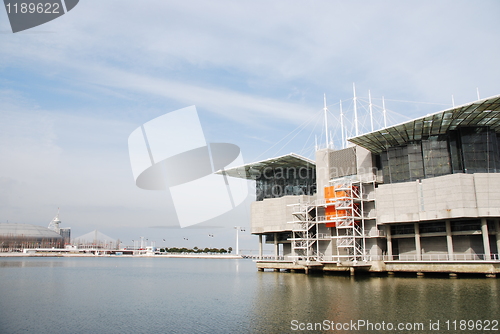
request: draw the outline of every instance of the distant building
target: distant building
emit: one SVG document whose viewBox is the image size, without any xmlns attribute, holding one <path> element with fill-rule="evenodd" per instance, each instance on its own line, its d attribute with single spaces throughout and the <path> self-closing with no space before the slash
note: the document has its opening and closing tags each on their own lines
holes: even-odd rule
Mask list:
<svg viewBox="0 0 500 334">
<path fill-rule="evenodd" d="M 251 233 L 259 236 L 261 258 L 263 241 L 274 245 L 275 259 L 283 265 L 258 263 L 259 268 L 306 269 L 313 265 L 324 270 L 332 270 L 363 265 L 368 270 L 390 270 L 405 261 L 414 263 L 416 272 L 423 268 L 423 262 L 438 263 L 462 261 L 499 261 L 500 243 L 500 95 L 439 112 L 349 139 L 353 146 L 342 149 L 325 148 L 318 150 L 314 161 L 292 154 L 223 171 L 230 176 L 256 180 L 256 202 L 252 203 Z M 495 264 L 492 272 L 500 272 L 500 267 Z"/>
<path fill-rule="evenodd" d="M 59 231 L 60 234 L 63 238 L 65 246 L 66 245 L 70 245 L 71 243 L 71 228 L 60 228 Z"/>
<path fill-rule="evenodd" d="M 84 235 L 77 237 L 73 239 L 73 245 L 74 245 L 81 249 L 118 249 L 120 244 L 119 240 L 110 237 L 97 230 L 88 233 Z"/>
<path fill-rule="evenodd" d="M 66 245 L 70 245 L 71 243 L 71 228 L 61 228 L 60 226 L 61 222 L 59 218 L 59 208 L 57 214 L 51 222 L 49 223 L 48 228 L 49 229 L 59 234 L 63 237 L 65 246 Z"/>
<path fill-rule="evenodd" d="M 64 243 L 63 238 L 61 235 L 44 227 L 40 226 L 25 224 L 15 224 L 7 223 L 9 224 L 2 223 L 0 226 L 0 252 L 21 251 L 28 248 L 63 248 Z"/>
</svg>

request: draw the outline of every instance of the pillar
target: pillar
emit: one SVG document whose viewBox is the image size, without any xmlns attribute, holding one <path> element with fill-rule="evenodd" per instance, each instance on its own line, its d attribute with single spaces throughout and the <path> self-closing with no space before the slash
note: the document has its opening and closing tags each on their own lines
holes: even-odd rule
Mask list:
<svg viewBox="0 0 500 334">
<path fill-rule="evenodd" d="M 392 246 L 392 237 L 390 227 L 390 225 L 385 225 L 385 229 L 387 238 L 387 257 L 389 261 L 392 261 L 393 259 Z"/>
<path fill-rule="evenodd" d="M 278 234 L 276 231 L 274 234 L 274 246 L 275 260 L 278 260 L 279 254 L 278 236 Z"/>
<path fill-rule="evenodd" d="M 448 255 L 448 259 L 452 261 L 454 260 L 454 256 L 453 241 L 451 231 L 451 224 L 450 220 L 446 220 L 445 225 L 446 223 L 446 231 L 447 245 Z"/>
<path fill-rule="evenodd" d="M 486 218 L 482 218 L 481 221 L 481 228 L 483 239 L 483 244 L 485 256 L 484 254 L 484 260 L 491 260 L 491 254 L 489 240 L 488 229 L 487 222 Z"/>
<path fill-rule="evenodd" d="M 500 260 L 500 222 L 498 219 L 496 220 L 495 221 L 496 234 L 497 252 L 497 260 Z"/>
<path fill-rule="evenodd" d="M 262 234 L 259 234 L 259 260 L 262 260 L 263 252 L 263 251 Z"/>
<path fill-rule="evenodd" d="M 419 223 L 414 223 L 415 235 L 416 256 L 417 261 L 421 261 L 422 260 L 421 251 L 420 234 L 419 227 Z"/>
</svg>

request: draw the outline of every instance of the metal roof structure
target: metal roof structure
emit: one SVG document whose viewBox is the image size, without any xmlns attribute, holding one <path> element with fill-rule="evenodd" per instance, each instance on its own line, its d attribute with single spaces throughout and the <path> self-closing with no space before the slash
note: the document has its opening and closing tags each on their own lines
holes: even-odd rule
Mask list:
<svg viewBox="0 0 500 334">
<path fill-rule="evenodd" d="M 57 233 L 42 226 L 26 224 L 0 223 L 0 237 L 17 237 L 38 238 L 49 239 L 47 238 L 56 239 L 62 239 L 62 236 Z"/>
<path fill-rule="evenodd" d="M 450 130 L 454 130 L 459 127 L 474 126 L 488 126 L 500 134 L 500 95 L 491 97 L 441 111 L 419 118 L 348 139 L 350 142 L 363 147 L 377 154 L 385 151 L 388 147 L 404 145 L 409 142 L 419 140 L 428 136 L 443 134 Z"/>
<path fill-rule="evenodd" d="M 228 169 L 216 171 L 216 174 L 225 174 L 229 176 L 246 179 L 255 180 L 258 176 L 262 174 L 265 169 L 274 168 L 315 168 L 316 166 L 314 161 L 294 153 L 264 160 Z"/>
</svg>

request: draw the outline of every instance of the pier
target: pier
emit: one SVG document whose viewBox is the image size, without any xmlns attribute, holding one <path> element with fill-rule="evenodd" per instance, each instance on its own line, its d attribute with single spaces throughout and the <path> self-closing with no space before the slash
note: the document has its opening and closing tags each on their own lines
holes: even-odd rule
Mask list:
<svg viewBox="0 0 500 334">
<path fill-rule="evenodd" d="M 287 272 L 299 272 L 307 274 L 314 272 L 347 273 L 352 276 L 359 274 L 402 275 L 414 274 L 419 277 L 423 277 L 427 275 L 447 274 L 452 278 L 462 275 L 480 275 L 490 278 L 496 278 L 500 277 L 500 260 L 469 261 L 465 260 L 461 261 L 406 261 L 402 260 L 392 261 L 361 261 L 356 263 L 350 262 L 332 262 L 310 261 L 272 260 L 263 260 L 256 260 L 256 266 L 259 271 L 263 271 L 268 270 L 278 272 L 282 271 Z"/>
</svg>

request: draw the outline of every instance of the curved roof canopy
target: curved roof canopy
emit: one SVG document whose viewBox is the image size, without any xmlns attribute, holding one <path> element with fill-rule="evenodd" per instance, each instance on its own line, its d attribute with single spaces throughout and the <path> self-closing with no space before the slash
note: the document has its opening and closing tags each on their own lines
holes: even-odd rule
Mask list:
<svg viewBox="0 0 500 334">
<path fill-rule="evenodd" d="M 474 126 L 488 126 L 500 134 L 500 95 L 491 97 L 466 104 L 432 114 L 390 127 L 385 128 L 362 135 L 348 139 L 351 142 L 367 149 L 374 153 L 380 153 L 389 147 L 403 145 L 409 142 L 418 140 L 433 135 L 445 134 L 448 130 L 454 130 L 459 127 Z"/>
<path fill-rule="evenodd" d="M 51 239 L 61 238 L 62 240 L 62 236 L 57 233 L 42 226 L 25 224 L 0 223 L 0 237 L 4 236 L 13 237 L 18 237 L 41 238 L 53 238 Z"/>
<path fill-rule="evenodd" d="M 217 174 L 225 174 L 229 176 L 253 180 L 264 172 L 270 168 L 315 168 L 316 166 L 314 161 L 294 153 L 289 154 L 252 163 L 243 165 L 238 167 L 234 167 L 226 170 L 220 170 L 215 173 Z"/>
</svg>

